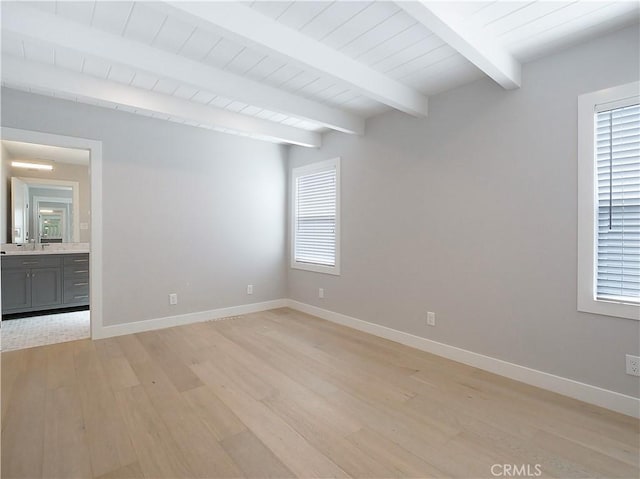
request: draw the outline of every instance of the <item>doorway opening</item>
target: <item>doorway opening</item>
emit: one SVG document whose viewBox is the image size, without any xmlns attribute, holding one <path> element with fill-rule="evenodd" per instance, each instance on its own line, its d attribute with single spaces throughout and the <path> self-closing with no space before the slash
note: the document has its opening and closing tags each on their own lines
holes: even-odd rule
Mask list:
<svg viewBox="0 0 640 479">
<path fill-rule="evenodd" d="M 96 141 L 29 131 L 4 128 L 2 132 L 0 170 L 1 176 L 0 216 L 1 252 L 0 257 L 2 298 L 0 304 L 2 313 L 1 344 L 3 351 L 89 338 L 93 336 L 92 331 L 101 326 L 100 276 L 101 268 L 101 247 L 95 241 L 101 225 L 100 207 L 101 143 Z"/>
</svg>

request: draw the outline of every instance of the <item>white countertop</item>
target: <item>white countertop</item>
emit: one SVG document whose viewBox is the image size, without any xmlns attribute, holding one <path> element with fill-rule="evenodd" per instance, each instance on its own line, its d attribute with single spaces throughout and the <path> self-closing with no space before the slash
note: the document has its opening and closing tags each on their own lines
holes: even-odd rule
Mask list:
<svg viewBox="0 0 640 479">
<path fill-rule="evenodd" d="M 0 246 L 0 250 L 3 256 L 28 255 L 41 255 L 64 254 L 90 253 L 90 248 L 88 243 L 50 243 L 45 247 L 43 249 L 41 244 L 36 244 L 34 249 L 32 250 L 33 245 L 29 244 L 20 246 L 15 244 L 4 244 Z"/>
</svg>

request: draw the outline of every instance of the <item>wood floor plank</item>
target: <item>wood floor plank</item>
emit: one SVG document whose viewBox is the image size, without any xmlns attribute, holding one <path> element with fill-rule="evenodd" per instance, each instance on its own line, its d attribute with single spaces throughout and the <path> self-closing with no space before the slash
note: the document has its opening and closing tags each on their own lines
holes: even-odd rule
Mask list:
<svg viewBox="0 0 640 479">
<path fill-rule="evenodd" d="M 139 380 L 127 359 L 119 357 L 117 358 L 113 358 L 103 361 L 103 368 L 107 375 L 108 380 L 113 390 L 115 391 L 139 385 Z"/>
<path fill-rule="evenodd" d="M 414 478 L 443 478 L 447 477 L 445 473 L 401 447 L 397 444 L 372 430 L 368 428 L 364 428 L 346 437 L 348 440 L 362 450 L 375 457 L 379 458 L 391 467 L 395 468 L 399 477 Z"/>
<path fill-rule="evenodd" d="M 225 372 L 211 362 L 192 365 L 193 369 L 203 381 L 207 383 L 215 393 L 252 431 L 291 471 L 299 477 L 317 478 L 324 477 L 349 477 L 343 470 L 312 446 L 288 424 L 276 415 L 266 406 L 246 393 L 237 383 L 238 379 L 227 376 Z"/>
<path fill-rule="evenodd" d="M 25 370 L 16 380 L 8 407 L 6 415 L 2 422 L 2 478 L 33 478 L 42 477 L 42 462 L 44 446 L 44 431 L 47 390 L 47 363 L 48 349 L 43 347 L 19 351 L 24 356 Z"/>
<path fill-rule="evenodd" d="M 85 431 L 81 405 L 77 386 L 62 386 L 47 392 L 47 400 L 45 414 L 44 447 L 43 458 L 43 477 L 75 478 L 82 479 L 92 476 L 89 451 Z"/>
<path fill-rule="evenodd" d="M 389 467 L 353 444 L 346 439 L 341 428 L 337 427 L 334 418 L 324 415 L 319 411 L 315 411 L 312 406 L 308 407 L 302 402 L 286 396 L 269 397 L 262 402 L 284 420 L 313 446 L 352 477 L 395 477 L 396 473 L 394 468 Z M 347 435 L 353 432 L 346 431 Z"/>
<path fill-rule="evenodd" d="M 73 386 L 76 382 L 76 375 L 73 350 L 63 343 L 55 345 L 52 345 L 47 348 L 48 354 L 47 387 L 50 391 L 64 386 Z"/>
<path fill-rule="evenodd" d="M 236 434 L 226 437 L 222 442 L 223 447 L 241 469 L 245 477 L 251 479 L 280 479 L 295 478 L 296 476 L 249 430 L 245 430 Z"/>
<path fill-rule="evenodd" d="M 219 400 L 207 386 L 202 387 L 189 390 L 181 393 L 190 406 L 219 441 L 223 441 L 228 438 L 240 434 L 248 429 L 233 412 L 223 402 Z"/>
<path fill-rule="evenodd" d="M 2 413 L 1 417 L 3 422 L 10 403 L 16 381 L 23 375 L 26 370 L 26 355 L 25 350 L 19 350 L 17 351 L 3 352 L 1 355 L 1 380 L 2 402 L 1 407 Z"/>
<path fill-rule="evenodd" d="M 142 382 L 143 387 L 152 405 L 164 423 L 175 443 L 176 450 L 189 466 L 195 477 L 201 478 L 218 477 L 242 477 L 241 471 L 222 447 L 215 436 L 195 411 L 177 390 L 161 368 L 153 362 L 135 363 L 135 369 Z"/>
<path fill-rule="evenodd" d="M 108 381 L 94 344 L 89 340 L 75 345 L 74 352 L 74 360 L 78 380 L 81 408 L 83 415 L 86 437 L 94 475 L 99 476 L 112 472 L 137 461 L 136 455 L 121 412 L 116 402 L 115 396 Z"/>
<path fill-rule="evenodd" d="M 318 375 L 310 373 L 309 369 L 304 366 L 311 360 L 306 357 L 301 357 L 283 348 L 275 347 L 264 336 L 246 329 L 243 331 L 234 333 L 233 329 L 224 328 L 226 329 L 219 328 L 221 333 L 233 334 L 233 340 L 244 348 L 250 351 L 264 361 L 283 372 L 295 381 L 303 385 L 309 389 L 321 395 L 336 391 L 339 386 L 328 380 Z"/>
<path fill-rule="evenodd" d="M 97 477 L 97 479 L 146 479 L 139 464 L 137 462 L 122 467 L 118 469 Z"/>
<path fill-rule="evenodd" d="M 172 382 L 178 391 L 184 391 L 204 385 L 195 374 L 190 370 L 188 366 L 181 361 L 179 356 L 176 352 L 172 350 L 171 346 L 164 341 L 158 332 L 153 331 L 135 335 L 156 363 L 160 365 Z"/>
<path fill-rule="evenodd" d="M 132 334 L 133 335 L 123 335 L 112 339 L 117 341 L 123 354 L 128 360 L 131 365 L 132 365 L 138 362 L 143 362 L 151 360 L 151 357 L 148 352 L 140 342 L 137 336 Z"/>
<path fill-rule="evenodd" d="M 360 429 L 362 425 L 349 416 L 342 413 L 339 409 L 332 406 L 321 396 L 308 389 L 268 363 L 261 360 L 252 354 L 248 354 L 237 344 L 223 334 L 215 339 L 222 353 L 233 362 L 243 364 L 247 370 L 255 371 L 260 377 L 267 378 L 273 390 L 268 394 L 259 399 L 266 401 L 273 399 L 281 404 L 286 403 L 285 408 L 295 408 L 296 404 L 304 404 L 305 411 L 312 411 L 314 415 L 323 417 L 324 424 L 330 424 L 333 430 L 342 436 L 349 434 Z"/>
<path fill-rule="evenodd" d="M 153 406 L 142 386 L 136 386 L 115 392 L 116 400 L 121 410 L 135 449 L 139 463 L 145 477 L 156 478 L 186 478 L 195 476 L 186 459 L 178 451 L 178 446 L 172 438 L 170 432 Z"/>
</svg>

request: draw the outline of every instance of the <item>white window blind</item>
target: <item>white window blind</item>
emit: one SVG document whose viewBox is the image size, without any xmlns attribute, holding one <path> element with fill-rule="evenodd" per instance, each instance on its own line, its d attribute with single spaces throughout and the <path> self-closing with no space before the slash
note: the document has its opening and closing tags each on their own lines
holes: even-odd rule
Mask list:
<svg viewBox="0 0 640 479">
<path fill-rule="evenodd" d="M 325 170 L 307 174 L 303 174 L 295 178 L 295 219 L 294 258 L 295 262 L 334 267 L 336 263 L 337 173 L 335 166 Z"/>
<path fill-rule="evenodd" d="M 318 162 L 292 169 L 290 190 L 292 194 L 291 211 L 291 268 L 335 275 L 340 275 L 340 157 L 332 159 Z"/>
<path fill-rule="evenodd" d="M 640 105 L 635 104 L 596 112 L 596 178 L 597 211 L 596 262 L 596 298 L 603 300 L 638 303 L 640 299 Z"/>
</svg>

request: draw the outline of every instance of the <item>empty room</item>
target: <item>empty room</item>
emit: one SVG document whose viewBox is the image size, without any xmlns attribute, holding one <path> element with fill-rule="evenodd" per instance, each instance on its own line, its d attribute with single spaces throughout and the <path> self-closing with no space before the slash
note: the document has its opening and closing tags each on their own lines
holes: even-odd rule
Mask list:
<svg viewBox="0 0 640 479">
<path fill-rule="evenodd" d="M 1 478 L 463 478 L 640 478 L 640 2 L 636 1 L 137 1 L 1 1 L 0 104 Z"/>
</svg>

